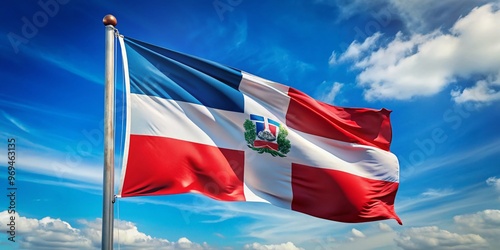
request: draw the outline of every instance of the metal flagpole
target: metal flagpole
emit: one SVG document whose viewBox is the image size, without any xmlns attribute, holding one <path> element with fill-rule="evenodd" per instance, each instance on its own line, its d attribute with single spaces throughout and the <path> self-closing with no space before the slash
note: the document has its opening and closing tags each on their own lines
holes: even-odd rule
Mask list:
<svg viewBox="0 0 500 250">
<path fill-rule="evenodd" d="M 113 249 L 113 227 L 114 217 L 113 213 L 114 193 L 114 40 L 115 28 L 117 21 L 113 15 L 106 15 L 103 19 L 103 23 L 105 26 L 105 96 L 104 129 L 104 159 L 103 182 L 103 204 L 102 227 L 102 241 L 101 248 L 103 249 L 109 250 Z"/>
</svg>

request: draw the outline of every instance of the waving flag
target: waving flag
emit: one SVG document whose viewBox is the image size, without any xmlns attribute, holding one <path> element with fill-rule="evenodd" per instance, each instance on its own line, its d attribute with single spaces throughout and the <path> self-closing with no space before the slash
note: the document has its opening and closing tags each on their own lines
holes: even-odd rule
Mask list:
<svg viewBox="0 0 500 250">
<path fill-rule="evenodd" d="M 120 38 L 124 59 L 127 88 L 128 126 L 121 185 L 119 193 L 121 197 L 188 193 L 199 193 L 222 201 L 255 201 L 268 203 L 321 218 L 344 222 L 363 222 L 393 218 L 401 223 L 394 211 L 394 203 L 399 181 L 399 169 L 397 157 L 389 151 L 391 139 L 390 111 L 361 108 L 348 108 L 338 107 L 317 101 L 297 90 L 223 65 L 155 46 L 129 38 Z"/>
</svg>

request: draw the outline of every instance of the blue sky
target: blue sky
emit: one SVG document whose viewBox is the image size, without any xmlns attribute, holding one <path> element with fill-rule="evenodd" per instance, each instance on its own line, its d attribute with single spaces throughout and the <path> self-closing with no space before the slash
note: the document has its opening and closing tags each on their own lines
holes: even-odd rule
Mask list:
<svg viewBox="0 0 500 250">
<path fill-rule="evenodd" d="M 1 236 L 0 249 L 91 249 L 100 247 L 100 229 L 103 150 L 102 131 L 104 85 L 104 35 L 103 16 L 110 13 L 117 16 L 119 33 L 147 42 L 222 63 L 298 89 L 324 102 L 342 106 L 385 108 L 392 110 L 393 140 L 391 149 L 400 159 L 401 181 L 395 207 L 404 224 L 400 227 L 394 220 L 357 224 L 348 224 L 323 220 L 264 204 L 219 202 L 193 194 L 156 197 L 120 199 L 115 207 L 115 241 L 124 249 L 346 249 L 436 249 L 450 247 L 454 249 L 498 249 L 500 243 L 500 187 L 500 56 L 500 6 L 498 1 L 431 1 L 362 0 L 268 1 L 230 0 L 200 1 L 108 1 L 40 0 L 2 3 L 0 33 L 1 86 L 0 97 L 0 147 L 3 157 L 1 186 L 7 195 L 7 139 L 16 139 L 16 243 L 10 242 L 6 233 L 8 220 L 8 197 L 0 199 Z M 117 66 L 117 84 L 122 85 L 121 68 Z M 117 158 L 117 181 L 120 172 Z M 119 86 L 117 97 L 123 95 Z M 118 100 L 118 112 L 123 103 Z"/>
</svg>

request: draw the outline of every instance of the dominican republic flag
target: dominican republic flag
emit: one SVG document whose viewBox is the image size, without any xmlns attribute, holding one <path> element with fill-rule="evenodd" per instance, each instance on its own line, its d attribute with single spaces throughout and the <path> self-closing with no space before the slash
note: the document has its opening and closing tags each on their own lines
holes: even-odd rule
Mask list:
<svg viewBox="0 0 500 250">
<path fill-rule="evenodd" d="M 337 107 L 318 101 L 295 89 L 214 62 L 184 54 L 125 37 L 120 39 L 125 69 L 127 98 L 127 132 L 121 183 L 119 193 L 120 197 L 197 193 L 222 201 L 249 201 L 264 202 L 321 218 L 344 222 L 365 222 L 392 218 L 401 223 L 394 210 L 394 202 L 399 182 L 399 169 L 397 157 L 389 151 L 392 134 L 388 110 Z"/>
</svg>

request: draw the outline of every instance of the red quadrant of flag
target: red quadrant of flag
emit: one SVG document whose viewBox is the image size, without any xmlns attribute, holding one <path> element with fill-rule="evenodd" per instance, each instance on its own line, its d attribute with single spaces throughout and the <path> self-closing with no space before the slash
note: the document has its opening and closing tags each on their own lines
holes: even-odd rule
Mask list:
<svg viewBox="0 0 500 250">
<path fill-rule="evenodd" d="M 321 218 L 344 222 L 359 222 L 372 221 L 390 218 L 395 218 L 400 224 L 401 222 L 395 215 L 393 204 L 398 186 L 398 183 L 369 179 L 346 173 L 341 171 L 319 168 L 297 164 L 292 164 L 292 187 L 293 193 L 292 210 L 301 212 Z"/>
<path fill-rule="evenodd" d="M 190 142 L 168 138 L 152 136 L 130 135 L 130 147 L 128 159 L 128 165 L 137 167 L 127 169 L 127 174 L 123 184 L 122 197 L 134 196 L 175 194 L 191 192 L 198 192 L 218 200 L 235 201 L 244 201 L 243 186 L 243 170 L 244 155 L 242 151 L 221 148 Z"/>
</svg>

